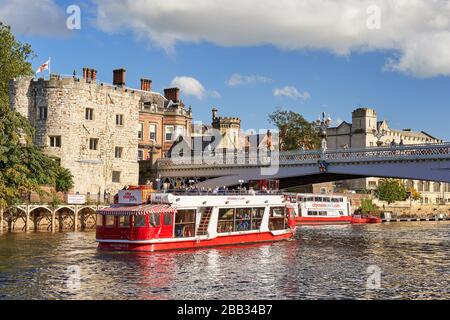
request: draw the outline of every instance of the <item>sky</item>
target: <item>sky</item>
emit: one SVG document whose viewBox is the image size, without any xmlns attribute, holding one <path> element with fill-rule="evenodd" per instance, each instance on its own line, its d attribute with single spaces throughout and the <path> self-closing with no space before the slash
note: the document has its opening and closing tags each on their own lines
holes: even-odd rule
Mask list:
<svg viewBox="0 0 450 320">
<path fill-rule="evenodd" d="M 379 120 L 388 120 L 392 128 L 422 130 L 446 141 L 450 138 L 450 19 L 450 1 L 440 0 L 297 0 L 189 0 L 89 0 L 85 1 L 47 0 L 0 0 L 0 21 L 9 24 L 19 40 L 31 44 L 36 56 L 32 61 L 34 70 L 51 56 L 51 73 L 71 75 L 74 70 L 80 75 L 84 66 L 98 69 L 98 81 L 112 83 L 112 69 L 126 68 L 126 86 L 140 88 L 140 77 L 153 79 L 153 91 L 162 92 L 165 87 L 176 86 L 181 87 L 183 103 L 192 106 L 195 121 L 210 122 L 212 106 L 218 107 L 220 115 L 241 117 L 243 129 L 264 129 L 274 127 L 268 121 L 268 114 L 279 108 L 296 111 L 312 122 L 323 111 L 330 114 L 334 125 L 351 120 L 351 111 L 359 107 L 376 108 Z"/>
</svg>

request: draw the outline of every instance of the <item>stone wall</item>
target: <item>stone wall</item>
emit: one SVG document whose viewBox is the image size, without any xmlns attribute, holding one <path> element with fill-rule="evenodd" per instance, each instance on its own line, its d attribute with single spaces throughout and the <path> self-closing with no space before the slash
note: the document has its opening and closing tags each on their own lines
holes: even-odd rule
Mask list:
<svg viewBox="0 0 450 320">
<path fill-rule="evenodd" d="M 99 84 L 93 82 L 70 78 L 45 80 L 41 79 L 37 81 L 28 78 L 10 81 L 10 95 L 11 107 L 27 117 L 36 129 L 35 143 L 42 147 L 47 154 L 60 159 L 62 166 L 70 170 L 74 177 L 74 191 L 82 194 L 91 193 L 115 192 L 125 185 L 138 184 L 137 140 L 140 94 L 126 88 Z M 50 136 L 61 136 L 61 147 L 50 147 Z M 90 137 L 98 139 L 98 150 L 89 150 Z M 47 119 L 39 120 L 39 107 L 47 107 Z M 85 108 L 92 108 L 94 112 L 93 120 L 85 120 Z M 112 182 L 113 171 L 120 171 L 120 182 Z M 121 159 L 115 158 L 115 147 L 123 148 Z M 124 122 L 121 126 L 116 124 L 116 114 L 123 115 Z"/>
</svg>

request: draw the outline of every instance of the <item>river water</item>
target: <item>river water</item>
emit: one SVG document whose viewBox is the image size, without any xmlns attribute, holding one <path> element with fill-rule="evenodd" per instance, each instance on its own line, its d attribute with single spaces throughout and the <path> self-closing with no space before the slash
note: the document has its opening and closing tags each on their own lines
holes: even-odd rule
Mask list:
<svg viewBox="0 0 450 320">
<path fill-rule="evenodd" d="M 413 222 L 372 225 L 301 227 L 295 240 L 270 244 L 156 253 L 107 253 L 96 251 L 95 233 L 28 233 L 5 234 L 0 236 L 0 299 L 384 299 L 450 299 L 450 222 Z"/>
</svg>

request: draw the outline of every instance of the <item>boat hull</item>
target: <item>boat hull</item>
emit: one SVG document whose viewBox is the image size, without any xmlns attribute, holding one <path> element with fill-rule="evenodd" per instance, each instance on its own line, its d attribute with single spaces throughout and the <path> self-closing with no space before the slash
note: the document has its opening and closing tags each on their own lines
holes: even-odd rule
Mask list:
<svg viewBox="0 0 450 320">
<path fill-rule="evenodd" d="M 99 243 L 98 250 L 119 251 L 154 252 L 158 251 L 179 250 L 212 247 L 218 246 L 241 245 L 268 242 L 273 242 L 287 240 L 295 236 L 295 231 L 290 230 L 280 234 L 274 234 L 271 232 L 265 232 L 249 234 L 224 235 L 211 239 L 191 240 L 163 242 L 146 242 L 145 240 L 129 241 L 123 241 L 119 240 L 115 241 L 103 240 L 97 240 Z"/>
<path fill-rule="evenodd" d="M 377 217 L 353 217 L 351 221 L 352 224 L 371 224 L 382 223 L 382 219 Z"/>
<path fill-rule="evenodd" d="M 297 225 L 326 225 L 345 224 L 349 224 L 353 221 L 351 216 L 331 217 L 303 217 L 299 216 L 301 217 L 296 217 L 295 221 L 296 221 Z"/>
</svg>

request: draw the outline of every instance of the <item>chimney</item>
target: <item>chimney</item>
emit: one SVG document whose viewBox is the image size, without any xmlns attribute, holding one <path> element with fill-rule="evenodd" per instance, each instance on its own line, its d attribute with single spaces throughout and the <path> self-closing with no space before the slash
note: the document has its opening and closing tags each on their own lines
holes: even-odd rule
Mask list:
<svg viewBox="0 0 450 320">
<path fill-rule="evenodd" d="M 148 91 L 150 92 L 151 90 L 152 80 L 148 79 L 141 79 L 141 90 L 144 91 Z"/>
<path fill-rule="evenodd" d="M 113 85 L 120 86 L 125 86 L 125 76 L 126 70 L 122 68 L 120 69 L 113 70 Z"/>
<path fill-rule="evenodd" d="M 86 68 L 86 81 L 90 81 L 92 77 L 92 72 L 91 74 L 92 70 L 90 68 Z"/>
<path fill-rule="evenodd" d="M 87 76 L 87 69 L 85 66 L 83 69 L 83 79 L 86 80 Z"/>
<path fill-rule="evenodd" d="M 164 95 L 166 99 L 171 100 L 174 102 L 179 102 L 180 100 L 180 96 L 179 98 L 180 93 L 180 89 L 176 87 L 172 88 L 170 88 L 164 89 Z"/>
<path fill-rule="evenodd" d="M 214 107 L 212 109 L 212 121 L 214 121 L 217 117 L 217 115 L 218 109 Z"/>
<path fill-rule="evenodd" d="M 91 71 L 91 78 L 93 82 L 96 82 L 97 76 L 97 70 L 93 69 Z"/>
</svg>

